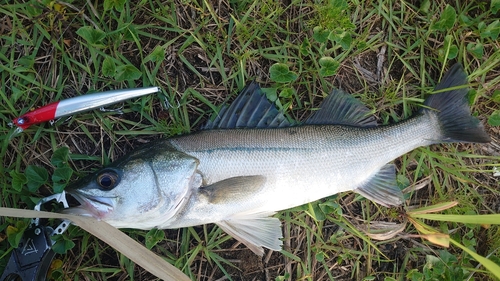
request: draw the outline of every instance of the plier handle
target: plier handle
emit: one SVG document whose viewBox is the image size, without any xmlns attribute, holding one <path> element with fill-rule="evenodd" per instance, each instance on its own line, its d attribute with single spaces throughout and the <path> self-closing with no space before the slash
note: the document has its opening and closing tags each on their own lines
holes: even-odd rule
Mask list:
<svg viewBox="0 0 500 281">
<path fill-rule="evenodd" d="M 38 218 L 32 219 L 30 227 L 24 232 L 17 248 L 15 248 L 11 254 L 9 261 L 3 273 L 0 278 L 0 281 L 12 281 L 16 280 L 29 281 L 42 281 L 46 279 L 47 273 L 54 257 L 56 253 L 51 249 L 55 242 L 50 237 L 57 234 L 61 234 L 70 226 L 70 221 L 65 220 L 55 229 L 49 226 L 41 225 Z M 54 195 L 44 198 L 35 206 L 35 210 L 39 211 L 42 204 L 52 200 L 62 203 L 65 208 L 69 208 L 66 200 L 64 190 L 63 193 Z"/>
</svg>

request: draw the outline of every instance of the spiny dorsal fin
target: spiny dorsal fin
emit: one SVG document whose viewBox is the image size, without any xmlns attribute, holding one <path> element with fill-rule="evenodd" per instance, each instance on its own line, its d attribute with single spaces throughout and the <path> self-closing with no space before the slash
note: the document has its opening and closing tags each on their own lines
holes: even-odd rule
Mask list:
<svg viewBox="0 0 500 281">
<path fill-rule="evenodd" d="M 281 223 L 279 219 L 271 217 L 263 216 L 256 214 L 246 217 L 240 216 L 216 223 L 220 227 L 234 238 L 246 245 L 251 250 L 256 254 L 263 257 L 264 252 L 263 247 L 276 251 L 281 251 L 283 242 L 280 239 L 282 238 Z"/>
<path fill-rule="evenodd" d="M 271 128 L 288 127 L 290 124 L 285 116 L 268 100 L 258 84 L 254 81 L 253 81 L 245 87 L 230 106 L 223 107 L 213 121 L 209 121 L 202 129 L 223 129 L 246 128 Z"/>
<path fill-rule="evenodd" d="M 391 164 L 387 164 L 381 168 L 377 174 L 376 174 L 370 179 L 360 187 L 355 190 L 354 191 L 373 201 L 386 207 L 391 206 L 397 206 L 402 204 L 404 199 L 402 192 L 397 185 L 395 165 Z"/>
<path fill-rule="evenodd" d="M 305 121 L 305 124 L 327 125 L 325 124 L 346 125 L 360 127 L 373 127 L 377 126 L 376 119 L 371 113 L 369 109 L 358 100 L 352 96 L 340 90 L 334 90 L 331 94 L 324 99 L 320 106 L 320 109 L 317 111 Z"/>
</svg>

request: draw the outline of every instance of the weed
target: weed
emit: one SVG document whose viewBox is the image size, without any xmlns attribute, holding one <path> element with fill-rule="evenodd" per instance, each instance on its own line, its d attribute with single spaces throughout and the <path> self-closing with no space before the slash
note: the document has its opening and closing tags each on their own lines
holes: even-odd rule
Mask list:
<svg viewBox="0 0 500 281">
<path fill-rule="evenodd" d="M 498 226 L 489 220 L 480 225 L 472 223 L 482 215 L 498 213 L 499 194 L 497 188 L 499 162 L 500 90 L 499 1 L 357 1 L 353 0 L 289 1 L 167 1 L 145 0 L 135 3 L 124 1 L 14 1 L 0 5 L 0 157 L 0 205 L 9 207 L 32 208 L 40 198 L 62 190 L 75 179 L 111 162 L 142 143 L 195 130 L 251 80 L 261 83 L 267 96 L 294 120 L 303 120 L 333 88 L 339 88 L 360 98 L 385 125 L 411 117 L 451 63 L 461 62 L 469 74 L 472 89 L 469 98 L 473 113 L 485 123 L 494 142 L 488 145 L 451 144 L 418 149 L 396 160 L 400 189 L 415 190 L 406 195 L 406 209 L 388 209 L 375 205 L 352 193 L 341 194 L 278 214 L 284 223 L 285 249 L 280 253 L 269 253 L 260 261 L 216 227 L 205 226 L 163 231 L 125 230 L 128 234 L 165 258 L 193 279 L 340 280 L 435 280 L 494 279 L 482 265 L 495 266 L 500 261 Z M 50 274 L 53 280 L 83 279 L 106 280 L 111 278 L 144 280 L 153 278 L 126 258 L 76 227 L 71 228 L 57 239 L 58 260 Z M 21 114 L 50 102 L 90 92 L 150 85 L 162 87 L 162 93 L 126 102 L 108 111 L 96 111 L 29 128 L 19 136 L 9 139 L 13 131 L 7 124 Z M 11 251 L 28 225 L 28 221 L 2 217 L 0 221 L 0 273 L 5 266 Z M 375 241 L 360 228 L 379 221 L 403 226 L 401 234 L 385 241 Z M 452 200 L 460 204 L 443 212 L 444 221 L 422 214 L 413 217 L 413 225 L 404 225 L 404 217 L 415 209 Z M 447 249 L 431 244 L 426 237 L 435 242 L 449 244 Z"/>
</svg>

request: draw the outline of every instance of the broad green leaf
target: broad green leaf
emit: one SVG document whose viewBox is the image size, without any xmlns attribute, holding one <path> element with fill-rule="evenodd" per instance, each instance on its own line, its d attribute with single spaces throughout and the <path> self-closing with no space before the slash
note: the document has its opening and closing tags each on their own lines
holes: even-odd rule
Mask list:
<svg viewBox="0 0 500 281">
<path fill-rule="evenodd" d="M 496 14 L 500 8 L 500 0 L 491 0 L 490 9 L 490 11 L 493 13 L 491 14 Z"/>
<path fill-rule="evenodd" d="M 52 174 L 53 188 L 55 193 L 60 193 L 65 189 L 63 188 L 67 185 L 71 178 L 73 171 L 70 167 L 61 167 L 55 169 L 53 175 Z"/>
<path fill-rule="evenodd" d="M 429 12 L 430 4 L 430 0 L 425 0 L 421 2 L 419 9 L 419 11 L 423 13 L 423 14 L 427 14 Z"/>
<path fill-rule="evenodd" d="M 492 100 L 495 102 L 500 103 L 500 90 L 495 90 L 492 95 Z"/>
<path fill-rule="evenodd" d="M 468 43 L 467 47 L 467 51 L 471 53 L 471 54 L 480 59 L 483 57 L 484 53 L 484 45 L 480 42 L 476 42 L 478 43 Z"/>
<path fill-rule="evenodd" d="M 28 69 L 32 68 L 35 62 L 34 56 L 30 55 L 31 56 L 23 56 L 17 61 L 19 65 L 21 65 L 26 68 Z"/>
<path fill-rule="evenodd" d="M 160 46 L 156 46 L 154 50 L 147 56 L 146 55 L 145 61 L 153 61 L 158 63 L 163 61 L 165 58 L 165 50 L 164 48 Z"/>
<path fill-rule="evenodd" d="M 451 29 L 454 25 L 456 21 L 456 11 L 453 7 L 448 4 L 447 5 L 440 17 L 439 21 L 432 25 L 431 28 L 435 30 L 444 31 Z"/>
<path fill-rule="evenodd" d="M 423 273 L 419 272 L 419 270 L 417 269 L 412 269 L 410 270 L 409 270 L 407 275 L 406 276 L 406 280 L 416 281 L 419 280 L 425 280 L 424 277 Z"/>
<path fill-rule="evenodd" d="M 156 244 L 165 239 L 165 232 L 161 230 L 157 229 L 151 229 L 151 230 L 147 232 L 145 242 L 146 246 L 148 249 L 152 249 Z"/>
<path fill-rule="evenodd" d="M 43 10 L 38 7 L 42 7 L 38 5 L 25 5 L 27 14 L 28 14 L 32 17 L 30 18 L 35 18 L 41 15 L 43 11 Z"/>
<path fill-rule="evenodd" d="M 329 3 L 331 6 L 335 7 L 341 11 L 343 11 L 347 9 L 348 7 L 348 2 L 345 0 L 330 0 Z"/>
<path fill-rule="evenodd" d="M 272 80 L 279 83 L 287 83 L 295 81 L 298 77 L 299 76 L 295 73 L 289 70 L 289 66 L 287 64 L 281 63 L 274 63 L 270 68 L 270 76 L 271 80 Z"/>
<path fill-rule="evenodd" d="M 450 242 L 454 245 L 460 248 L 464 251 L 468 253 L 470 255 L 477 261 L 481 264 L 497 278 L 500 279 L 500 266 L 492 261 L 478 254 L 472 250 L 464 246 L 452 239 L 450 239 Z"/>
<path fill-rule="evenodd" d="M 328 29 L 325 29 L 319 26 L 317 26 L 313 28 L 313 38 L 320 43 L 324 43 L 327 42 L 330 32 Z"/>
<path fill-rule="evenodd" d="M 463 13 L 459 14 L 458 19 L 461 26 L 471 26 L 475 25 L 475 24 L 474 20 L 469 17 L 465 14 L 461 14 Z"/>
<path fill-rule="evenodd" d="M 326 215 L 323 212 L 319 206 L 319 204 L 315 202 L 311 203 L 309 203 L 307 204 L 308 208 L 306 211 L 307 214 L 317 221 L 322 221 L 326 219 Z"/>
<path fill-rule="evenodd" d="M 479 22 L 478 26 L 478 30 L 481 32 L 485 30 L 486 28 L 486 23 L 484 21 L 480 21 L 482 22 Z"/>
<path fill-rule="evenodd" d="M 458 261 L 457 257 L 453 255 L 446 250 L 439 250 L 438 253 L 439 253 L 439 257 L 441 258 L 443 262 L 449 265 L 450 264 L 458 262 Z"/>
<path fill-rule="evenodd" d="M 426 263 L 423 269 L 424 276 L 427 277 L 423 280 L 437 280 L 437 278 L 433 278 L 434 276 L 438 277 L 442 277 L 444 274 L 446 270 L 446 266 L 438 257 L 431 255 L 427 255 L 426 258 Z"/>
<path fill-rule="evenodd" d="M 286 87 L 280 92 L 279 97 L 284 98 L 289 98 L 293 97 L 294 93 L 295 95 L 295 90 L 292 88 Z"/>
<path fill-rule="evenodd" d="M 121 12 L 124 10 L 124 6 L 126 2 L 126 0 L 104 0 L 103 7 L 104 5 L 104 10 L 106 11 L 110 10 L 114 8 L 119 12 Z"/>
<path fill-rule="evenodd" d="M 54 151 L 54 152 L 51 158 L 51 163 L 56 167 L 62 167 L 66 165 L 68 160 L 69 151 L 68 147 L 63 146 Z"/>
<path fill-rule="evenodd" d="M 410 180 L 406 177 L 403 175 L 397 175 L 397 182 L 398 188 L 402 190 L 410 186 Z"/>
<path fill-rule="evenodd" d="M 318 204 L 323 213 L 327 214 L 328 215 L 334 213 L 340 216 L 343 214 L 341 206 L 333 201 L 330 200 L 323 203 L 320 203 Z"/>
<path fill-rule="evenodd" d="M 19 192 L 21 191 L 23 187 L 28 181 L 25 175 L 14 170 L 13 170 L 9 172 L 9 173 L 12 178 L 12 187 L 15 191 Z"/>
<path fill-rule="evenodd" d="M 11 96 L 12 101 L 15 102 L 21 97 L 24 96 L 25 92 L 17 87 L 13 86 L 11 88 L 12 95 Z"/>
<path fill-rule="evenodd" d="M 62 254 L 66 254 L 67 251 L 71 249 L 75 246 L 75 243 L 68 238 L 63 235 L 55 235 L 52 237 L 51 238 L 56 241 L 54 245 L 53 244 L 52 249 L 55 253 Z"/>
<path fill-rule="evenodd" d="M 492 39 L 493 40 L 497 40 L 498 37 L 500 33 L 500 22 L 498 19 L 490 24 L 481 31 L 481 28 L 480 31 L 481 38 L 486 38 L 488 37 Z"/>
<path fill-rule="evenodd" d="M 283 281 L 288 280 L 290 279 L 290 275 L 289 273 L 285 273 L 285 275 L 282 275 L 275 277 L 274 281 Z M 283 249 L 282 251 L 284 251 Z"/>
<path fill-rule="evenodd" d="M 138 34 L 137 29 L 135 26 L 136 25 L 129 25 L 127 29 L 125 30 L 123 39 L 125 40 L 134 42 L 138 38 Z"/>
<path fill-rule="evenodd" d="M 102 45 L 102 41 L 106 36 L 105 32 L 101 30 L 96 29 L 90 26 L 83 26 L 85 27 L 80 27 L 76 32 L 78 35 L 84 39 L 90 44 L 94 46 Z"/>
<path fill-rule="evenodd" d="M 344 50 L 348 50 L 350 48 L 352 40 L 352 37 L 350 32 L 346 32 L 344 36 L 342 37 L 340 42 L 339 42 L 341 46 Z"/>
<path fill-rule="evenodd" d="M 337 70 L 340 65 L 340 63 L 331 57 L 322 57 L 319 61 L 320 67 L 319 74 L 324 77 L 332 76 L 332 75 L 336 74 Z"/>
<path fill-rule="evenodd" d="M 41 167 L 31 165 L 26 168 L 25 172 L 25 176 L 26 176 L 28 182 L 27 183 L 28 189 L 30 192 L 34 192 L 41 186 L 47 182 L 48 178 L 48 174 L 47 170 Z"/>
<path fill-rule="evenodd" d="M 449 50 L 448 53 L 447 59 L 453 59 L 457 57 L 458 53 L 458 47 L 455 45 L 451 45 Z"/>
<path fill-rule="evenodd" d="M 107 77 L 114 77 L 116 72 L 116 65 L 114 61 L 111 57 L 107 56 L 103 61 L 102 66 L 102 74 Z"/>
<path fill-rule="evenodd" d="M 454 44 L 453 43 L 454 40 L 452 35 L 448 35 L 446 36 L 445 37 L 445 45 L 444 43 L 445 52 L 448 52 L 448 59 L 452 59 L 456 57 L 458 53 L 458 47 Z"/>
<path fill-rule="evenodd" d="M 134 66 L 132 65 L 121 65 L 123 66 L 118 66 L 116 69 L 116 80 L 121 82 L 124 81 L 136 80 L 140 78 L 142 76 L 142 72 Z"/>
<path fill-rule="evenodd" d="M 488 119 L 488 124 L 492 126 L 500 126 L 500 110 L 495 110 Z"/>
<path fill-rule="evenodd" d="M 18 221 L 17 223 L 16 221 L 16 226 L 9 225 L 6 230 L 7 238 L 7 239 L 9 243 L 13 248 L 17 248 L 22 237 L 24 232 L 28 226 L 24 221 Z"/>
<path fill-rule="evenodd" d="M 339 28 L 340 29 L 336 29 L 331 32 L 330 33 L 328 38 L 338 44 L 340 44 L 343 49 L 346 50 L 350 47 L 352 40 L 351 34 L 349 32 Z"/>
<path fill-rule="evenodd" d="M 265 94 L 267 99 L 271 101 L 271 102 L 275 102 L 278 99 L 277 90 L 276 88 L 261 88 L 261 89 Z"/>
<path fill-rule="evenodd" d="M 302 43 L 301 42 L 300 49 L 300 53 L 304 56 L 306 56 L 310 54 L 311 45 L 307 37 L 306 37 Z"/>
<path fill-rule="evenodd" d="M 315 257 L 318 262 L 324 262 L 325 258 L 325 253 L 323 251 L 319 251 L 321 252 L 316 253 Z"/>
<path fill-rule="evenodd" d="M 438 52 L 439 57 L 441 61 L 443 61 L 453 59 L 458 55 L 458 47 L 454 44 L 453 43 L 453 36 L 449 35 L 446 35 L 444 43 L 444 47 L 439 49 Z"/>
<path fill-rule="evenodd" d="M 335 30 L 337 31 L 332 31 L 330 34 L 329 39 L 335 41 L 336 43 L 341 45 L 341 46 L 344 50 L 348 50 L 350 47 L 352 40 L 352 38 L 350 32 L 342 30 Z"/>
</svg>

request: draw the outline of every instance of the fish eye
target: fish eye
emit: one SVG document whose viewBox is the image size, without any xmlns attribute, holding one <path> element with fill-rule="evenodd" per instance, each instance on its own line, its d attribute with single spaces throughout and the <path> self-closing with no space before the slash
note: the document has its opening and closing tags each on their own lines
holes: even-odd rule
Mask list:
<svg viewBox="0 0 500 281">
<path fill-rule="evenodd" d="M 109 171 L 105 171 L 103 172 L 97 176 L 97 183 L 102 190 L 110 190 L 114 188 L 117 184 L 119 182 L 119 178 L 117 174 L 115 172 Z"/>
</svg>

